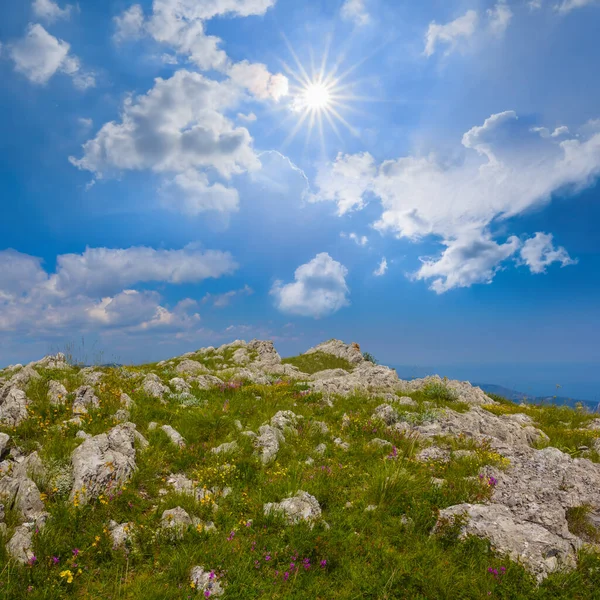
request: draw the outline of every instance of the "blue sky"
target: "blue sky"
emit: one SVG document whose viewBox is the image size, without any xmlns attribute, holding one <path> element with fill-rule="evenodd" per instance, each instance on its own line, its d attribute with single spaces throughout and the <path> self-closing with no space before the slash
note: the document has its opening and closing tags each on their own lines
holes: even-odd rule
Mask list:
<svg viewBox="0 0 600 600">
<path fill-rule="evenodd" d="M 546 392 L 558 382 L 566 393 L 593 399 L 600 393 L 600 278 L 600 189 L 600 85 L 594 69 L 600 58 L 600 2 L 589 0 L 522 0 L 402 2 L 395 0 L 173 0 L 60 3 L 35 0 L 0 7 L 0 203 L 0 364 L 24 362 L 84 337 L 87 345 L 125 362 L 156 360 L 198 347 L 254 337 L 274 339 L 281 354 L 293 354 L 329 337 L 356 340 L 387 364 L 417 366 Z"/>
</svg>

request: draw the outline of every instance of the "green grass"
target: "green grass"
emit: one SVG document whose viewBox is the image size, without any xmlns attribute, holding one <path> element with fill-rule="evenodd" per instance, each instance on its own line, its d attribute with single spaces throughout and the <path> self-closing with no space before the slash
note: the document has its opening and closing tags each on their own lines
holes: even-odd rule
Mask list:
<svg viewBox="0 0 600 600">
<path fill-rule="evenodd" d="M 151 444 L 147 450 L 137 452 L 137 471 L 122 490 L 79 508 L 68 502 L 68 487 L 56 485 L 66 470 L 70 453 L 81 441 L 74 436 L 78 428 L 59 429 L 70 413 L 74 390 L 82 381 L 77 373 L 46 372 L 26 390 L 32 401 L 29 418 L 14 430 L 6 430 L 23 449 L 38 450 L 52 473 L 38 481 L 51 517 L 45 528 L 34 535 L 35 565 L 19 567 L 8 561 L 4 541 L 0 539 L 0 600 L 42 599 L 46 600 L 79 599 L 183 600 L 200 597 L 188 585 L 189 568 L 198 564 L 224 574 L 227 599 L 333 599 L 480 600 L 484 598 L 531 600 L 597 599 L 600 586 L 600 561 L 595 553 L 581 554 L 578 568 L 570 573 L 555 573 L 539 586 L 522 567 L 495 553 L 484 539 L 459 540 L 452 526 L 430 536 L 439 510 L 461 502 L 485 502 L 491 491 L 475 477 L 484 465 L 506 466 L 489 447 L 462 436 L 439 439 L 453 450 L 470 449 L 474 455 L 444 463 L 423 463 L 414 459 L 424 443 L 414 435 L 391 432 L 370 417 L 383 400 L 357 395 L 325 405 L 318 393 L 303 394 L 306 385 L 285 382 L 271 386 L 245 384 L 236 389 L 193 390 L 199 405 L 185 408 L 173 397 L 165 405 L 145 395 L 138 382 L 123 377 L 120 369 L 104 369 L 106 374 L 97 390 L 101 407 L 91 412 L 82 429 L 96 435 L 115 425 L 112 416 L 118 408 L 121 390 L 135 401 L 130 418 Z M 254 454 L 251 439 L 238 434 L 235 421 L 255 431 L 279 410 L 291 410 L 302 418 L 296 432 L 288 432 L 275 462 L 265 467 Z M 322 507 L 324 524 L 287 526 L 279 516 L 263 516 L 263 503 L 280 501 L 300 488 L 315 496 Z M 521 408 L 505 403 L 488 409 L 498 412 L 528 412 L 545 431 L 582 431 L 590 416 L 570 409 Z M 418 407 L 394 407 L 422 423 L 434 417 L 436 410 L 468 408 L 439 387 L 411 394 Z M 180 540 L 168 538 L 158 531 L 162 511 L 181 505 L 191 515 L 216 523 L 216 534 L 190 528 Z M 181 473 L 201 485 L 233 488 L 231 495 L 217 499 L 218 507 L 175 493 L 165 484 L 169 473 Z M 285 360 L 307 372 L 339 367 L 351 369 L 347 362 L 316 354 Z M 109 520 L 135 524 L 128 550 L 112 550 L 106 527 Z M 48 379 L 60 379 L 70 392 L 66 407 L 51 407 L 46 398 Z M 186 448 L 175 448 L 161 430 L 148 431 L 148 423 L 170 424 L 186 438 Z M 572 530 L 590 533 L 585 507 L 568 515 Z M 240 449 L 227 457 L 212 455 L 210 448 L 237 439 Z M 375 436 L 389 441 L 393 447 L 375 448 L 368 444 Z M 350 443 L 347 452 L 332 444 L 332 436 Z M 323 457 L 313 453 L 319 443 L 328 445 Z M 324 435 L 313 423 L 326 422 L 330 432 Z M 487 570 L 505 568 L 505 574 L 496 579 Z M 19 517 L 10 511 L 6 520 L 12 528 Z M 443 487 L 432 485 L 431 478 L 445 479 Z M 72 583 L 60 574 L 70 570 Z M 369 504 L 378 506 L 375 511 L 364 511 Z M 166 381 L 172 373 L 158 371 Z M 306 558 L 311 568 L 302 567 Z"/>
<path fill-rule="evenodd" d="M 284 358 L 282 362 L 297 367 L 301 371 L 308 374 L 312 374 L 329 369 L 343 369 L 349 372 L 353 370 L 353 365 L 348 361 L 342 358 L 321 352 L 315 352 L 313 353 L 300 355 L 294 357 Z"/>
</svg>

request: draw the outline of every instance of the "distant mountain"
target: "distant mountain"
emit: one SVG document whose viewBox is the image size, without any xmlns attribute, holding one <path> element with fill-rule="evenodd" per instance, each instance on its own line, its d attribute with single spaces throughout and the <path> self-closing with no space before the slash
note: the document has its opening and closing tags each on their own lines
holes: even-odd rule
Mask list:
<svg viewBox="0 0 600 600">
<path fill-rule="evenodd" d="M 495 384 L 477 383 L 473 383 L 474 386 L 478 386 L 487 393 L 495 394 L 516 402 L 527 401 L 528 403 L 541 404 L 545 404 L 566 405 L 572 407 L 579 403 L 582 404 L 592 411 L 596 411 L 599 406 L 597 402 L 586 400 L 581 400 L 559 396 L 533 396 Z"/>
</svg>

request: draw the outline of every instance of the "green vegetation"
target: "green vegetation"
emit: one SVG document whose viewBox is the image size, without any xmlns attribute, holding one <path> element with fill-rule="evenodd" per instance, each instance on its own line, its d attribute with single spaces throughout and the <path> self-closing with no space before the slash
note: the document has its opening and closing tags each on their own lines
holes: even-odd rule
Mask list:
<svg viewBox="0 0 600 600">
<path fill-rule="evenodd" d="M 283 359 L 283 364 L 289 364 L 298 368 L 304 373 L 313 374 L 320 371 L 331 369 L 343 369 L 351 373 L 353 368 L 352 364 L 348 361 L 342 358 L 316 351 L 309 354 L 303 354 L 298 356 Z"/>
<path fill-rule="evenodd" d="M 49 472 L 38 481 L 50 516 L 45 528 L 34 534 L 35 562 L 22 568 L 8 561 L 4 539 L 0 539 L 0 600 L 82 599 L 183 600 L 203 597 L 189 586 L 189 570 L 195 564 L 214 570 L 226 584 L 225 599 L 323 599 L 479 600 L 486 598 L 526 600 L 597 599 L 600 586 L 600 561 L 596 554 L 582 553 L 576 571 L 553 574 L 539 586 L 522 567 L 495 553 L 487 541 L 475 538 L 459 541 L 457 523 L 430 535 L 440 509 L 462 502 L 483 502 L 492 495 L 491 483 L 476 477 L 483 465 L 507 468 L 506 460 L 486 446 L 461 435 L 443 439 L 453 450 L 470 449 L 474 453 L 448 462 L 421 462 L 414 459 L 424 442 L 411 433 L 391 432 L 371 416 L 383 399 L 355 395 L 327 407 L 319 394 L 312 393 L 303 385 L 284 381 L 271 386 L 249 384 L 206 390 L 191 388 L 197 403 L 186 407 L 175 394 L 164 403 L 146 396 L 137 380 L 124 375 L 155 370 L 165 382 L 176 373 L 173 366 L 108 369 L 96 389 L 101 407 L 89 411 L 82 429 L 94 435 L 112 428 L 121 392 L 126 392 L 134 401 L 130 419 L 151 444 L 147 450 L 138 449 L 136 474 L 123 488 L 80 507 L 69 501 L 68 463 L 71 452 L 81 441 L 74 436 L 78 428 L 62 424 L 69 417 L 75 388 L 83 382 L 78 372 L 47 371 L 26 390 L 32 401 L 28 417 L 17 429 L 4 429 L 24 451 L 39 450 Z M 275 462 L 265 467 L 255 455 L 251 438 L 239 435 L 236 420 L 255 432 L 279 410 L 290 410 L 304 418 L 296 432 L 287 432 Z M 592 417 L 580 411 L 553 407 L 521 407 L 506 402 L 486 407 L 497 414 L 525 411 L 555 440 L 571 431 L 573 444 L 596 435 L 592 432 L 574 434 L 572 428 L 582 428 Z M 325 523 L 288 525 L 279 517 L 263 515 L 263 503 L 278 502 L 301 489 L 317 497 Z M 434 385 L 411 395 L 417 407 L 397 406 L 398 412 L 415 413 L 412 419 L 427 423 L 439 409 L 467 410 L 446 385 Z M 216 534 L 191 526 L 178 541 L 160 533 L 161 512 L 178 506 L 205 521 L 215 521 Z M 233 492 L 226 497 L 202 501 L 174 492 L 166 482 L 170 473 L 182 473 L 202 486 L 230 486 Z M 317 353 L 284 360 L 308 372 L 334 368 L 352 369 L 348 362 Z M 113 550 L 107 526 L 110 520 L 134 523 L 126 550 Z M 61 380 L 69 392 L 66 407 L 52 407 L 45 397 L 49 379 Z M 150 421 L 172 425 L 188 441 L 185 449 L 176 448 L 161 430 L 148 430 Z M 571 530 L 589 533 L 586 508 L 570 511 Z M 226 457 L 210 453 L 212 447 L 236 440 L 240 449 Z M 368 443 L 380 436 L 392 445 L 380 449 Z M 347 452 L 332 443 L 333 436 L 350 443 Z M 328 446 L 324 455 L 318 456 L 313 449 L 322 442 Z M 187 357 L 208 364 L 214 355 Z M 446 480 L 444 486 L 431 485 L 432 477 Z M 7 512 L 6 523 L 16 525 L 16 516 Z M 327 424 L 328 434 L 313 424 L 317 421 Z"/>
</svg>

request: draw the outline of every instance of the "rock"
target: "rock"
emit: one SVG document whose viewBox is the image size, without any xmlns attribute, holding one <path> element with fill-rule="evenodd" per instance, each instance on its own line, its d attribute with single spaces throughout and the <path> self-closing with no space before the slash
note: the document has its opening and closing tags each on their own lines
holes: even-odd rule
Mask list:
<svg viewBox="0 0 600 600">
<path fill-rule="evenodd" d="M 100 380 L 104 377 L 104 373 L 96 370 L 92 367 L 86 367 L 79 372 L 83 377 L 85 384 L 89 386 L 94 386 L 98 384 Z"/>
<path fill-rule="evenodd" d="M 365 508 L 365 512 L 371 512 L 376 510 L 377 508 L 377 506 L 375 505 L 369 505 Z"/>
<path fill-rule="evenodd" d="M 303 354 L 310 354 L 316 352 L 320 352 L 338 357 L 346 360 L 352 364 L 357 365 L 363 363 L 365 361 L 359 348 L 353 344 L 349 345 L 339 340 L 333 339 L 311 348 Z"/>
<path fill-rule="evenodd" d="M 231 381 L 248 381 L 255 384 L 262 385 L 268 385 L 272 382 L 270 379 L 265 373 L 254 367 L 252 368 L 247 368 L 227 369 L 221 372 L 225 377 Z"/>
<path fill-rule="evenodd" d="M 260 364 L 263 368 L 274 367 L 281 364 L 282 360 L 279 354 L 275 349 L 272 341 L 262 341 L 254 339 L 248 344 L 247 348 L 252 351 L 256 352 L 257 356 L 254 362 Z"/>
<path fill-rule="evenodd" d="M 202 373 L 208 373 L 208 369 L 200 362 L 188 359 L 185 359 L 179 363 L 175 369 L 176 372 L 180 374 L 187 374 L 196 375 Z"/>
<path fill-rule="evenodd" d="M 224 385 L 223 380 L 215 376 L 211 375 L 202 375 L 192 378 L 190 378 L 189 381 L 195 381 L 200 389 L 209 389 L 220 386 Z"/>
<path fill-rule="evenodd" d="M 158 425 L 156 422 L 150 422 L 148 425 L 148 431 L 152 431 L 157 429 Z"/>
<path fill-rule="evenodd" d="M 321 421 L 314 421 L 311 423 L 311 427 L 317 432 L 324 435 L 329 433 L 329 428 L 327 424 Z"/>
<path fill-rule="evenodd" d="M 184 379 L 179 377 L 175 377 L 169 381 L 169 385 L 174 388 L 177 392 L 182 393 L 182 392 L 189 393 L 191 389 L 188 383 Z"/>
<path fill-rule="evenodd" d="M 10 427 L 16 427 L 28 417 L 27 408 L 29 401 L 24 391 L 15 387 L 11 387 L 3 398 L 0 397 L 0 423 Z"/>
<path fill-rule="evenodd" d="M 218 597 L 223 595 L 224 589 L 222 585 L 213 571 L 206 571 L 202 566 L 195 566 L 191 569 L 190 576 L 190 582 L 196 591 L 207 597 Z"/>
<path fill-rule="evenodd" d="M 303 417 L 295 414 L 294 412 L 287 410 L 279 411 L 271 418 L 270 424 L 284 432 L 289 432 L 297 434 L 296 427 L 302 419 Z"/>
<path fill-rule="evenodd" d="M 323 455 L 326 453 L 327 449 L 327 448 L 326 444 L 322 443 L 315 448 L 314 452 L 319 455 Z"/>
<path fill-rule="evenodd" d="M 328 369 L 324 370 L 311 374 L 308 378 L 309 380 L 314 381 L 332 379 L 339 377 L 345 377 L 349 374 L 345 369 L 338 368 L 334 369 Z"/>
<path fill-rule="evenodd" d="M 167 482 L 173 489 L 177 493 L 189 495 L 194 497 L 196 487 L 192 481 L 182 474 L 170 474 L 167 480 Z"/>
<path fill-rule="evenodd" d="M 246 348 L 238 348 L 234 353 L 232 357 L 233 362 L 241 365 L 246 364 L 250 361 L 250 357 Z"/>
<path fill-rule="evenodd" d="M 402 406 L 417 407 L 418 403 L 414 400 L 411 398 L 407 396 L 402 396 L 402 397 L 395 399 L 394 402 L 399 405 Z"/>
<path fill-rule="evenodd" d="M 342 449 L 342 450 L 347 451 L 349 448 L 349 443 L 345 442 L 340 438 L 335 438 L 333 441 L 335 445 Z"/>
<path fill-rule="evenodd" d="M 129 409 L 133 407 L 134 403 L 130 396 L 124 392 L 122 392 L 120 396 L 120 401 L 124 408 Z"/>
<path fill-rule="evenodd" d="M 473 458 L 476 457 L 476 453 L 474 451 L 468 450 L 456 450 L 452 452 L 452 458 L 457 459 L 469 458 Z"/>
<path fill-rule="evenodd" d="M 75 436 L 76 438 L 85 440 L 91 438 L 92 436 L 84 431 L 82 430 L 77 431 L 77 432 Z"/>
<path fill-rule="evenodd" d="M 85 440 L 73 453 L 71 458 L 74 481 L 70 497 L 71 503 L 76 499 L 81 504 L 86 503 L 89 499 L 97 497 L 101 494 L 108 493 L 129 479 L 136 467 L 135 459 L 136 453 L 134 442 L 135 425 L 131 423 L 125 423 L 112 428 L 108 433 L 97 435 Z"/>
<path fill-rule="evenodd" d="M 148 441 L 141 433 L 136 430 L 134 430 L 134 437 L 143 451 L 145 449 L 150 446 Z"/>
<path fill-rule="evenodd" d="M 70 369 L 71 365 L 67 362 L 66 357 L 64 354 L 60 352 L 54 355 L 47 355 L 42 359 L 29 365 L 33 366 L 34 365 L 40 367 L 48 369 Z"/>
<path fill-rule="evenodd" d="M 7 447 L 10 440 L 10 436 L 8 434 L 0 432 L 0 457 L 2 457 Z"/>
<path fill-rule="evenodd" d="M 285 438 L 280 429 L 268 425 L 264 425 L 259 428 L 259 435 L 255 441 L 255 446 L 260 450 L 262 455 L 261 458 L 263 464 L 268 464 L 275 459 L 280 447 L 280 443 L 285 442 Z"/>
<path fill-rule="evenodd" d="M 113 550 L 116 550 L 124 548 L 129 540 L 131 532 L 135 524 L 127 522 L 119 524 L 116 521 L 110 520 L 108 527 L 112 541 L 112 546 Z"/>
<path fill-rule="evenodd" d="M 60 405 L 65 405 L 68 393 L 64 385 L 57 381 L 51 380 L 48 384 L 48 389 L 47 396 L 49 400 L 51 405 L 55 406 Z"/>
<path fill-rule="evenodd" d="M 161 428 L 167 435 L 171 441 L 173 443 L 181 448 L 186 446 L 184 438 L 170 425 L 163 425 Z"/>
<path fill-rule="evenodd" d="M 264 505 L 264 514 L 267 515 L 275 513 L 280 513 L 284 515 L 289 524 L 295 524 L 301 521 L 313 522 L 321 517 L 321 508 L 316 498 L 306 492 L 299 490 L 296 495 L 285 499 L 279 503 L 268 503 Z"/>
<path fill-rule="evenodd" d="M 13 466 L 13 476 L 18 477 L 31 477 L 42 478 L 45 474 L 44 466 L 36 450 L 25 457 L 19 455 L 15 455 L 15 463 Z"/>
<path fill-rule="evenodd" d="M 386 448 L 390 447 L 390 448 L 394 445 L 390 442 L 379 438 L 375 438 L 370 441 L 368 445 L 373 447 L 380 448 Z"/>
<path fill-rule="evenodd" d="M 94 388 L 88 385 L 84 385 L 79 387 L 75 392 L 75 399 L 73 403 L 73 415 L 80 415 L 88 413 L 88 408 L 98 408 L 100 405 L 99 398 L 95 395 Z"/>
<path fill-rule="evenodd" d="M 17 474 L 13 471 L 13 475 L 3 477 L 0 481 L 0 498 L 2 498 L 6 508 L 17 510 L 23 520 L 27 521 L 44 520 L 47 515 L 40 493 L 34 481 L 22 474 Z"/>
<path fill-rule="evenodd" d="M 450 458 L 450 451 L 440 448 L 436 446 L 431 446 L 426 448 L 425 448 L 418 453 L 415 459 L 422 462 L 449 462 Z"/>
<path fill-rule="evenodd" d="M 181 539 L 188 528 L 192 526 L 193 522 L 188 513 L 182 508 L 178 506 L 176 508 L 164 511 L 161 518 L 161 528 L 170 535 L 178 539 Z"/>
<path fill-rule="evenodd" d="M 151 373 L 145 376 L 142 383 L 142 387 L 145 393 L 149 396 L 163 400 L 164 394 L 169 394 L 170 390 L 167 386 L 163 384 L 159 377 L 155 374 Z"/>
<path fill-rule="evenodd" d="M 534 573 L 539 581 L 560 566 L 573 568 L 575 563 L 573 542 L 557 535 L 536 523 L 516 521 L 514 515 L 508 507 L 501 504 L 494 503 L 487 505 L 460 504 L 440 511 L 434 532 L 440 531 L 446 522 L 451 522 L 458 516 L 462 516 L 467 520 L 461 529 L 461 537 L 472 535 L 488 539 L 500 554 L 507 553 L 512 560 L 521 562 Z"/>
<path fill-rule="evenodd" d="M 430 385 L 444 385 L 456 392 L 458 400 L 474 406 L 479 406 L 489 404 L 496 404 L 496 402 L 486 395 L 481 388 L 472 386 L 469 382 L 462 382 L 454 380 L 445 380 L 436 375 L 420 379 L 416 379 L 408 382 L 404 380 L 401 387 L 404 391 L 411 392 L 419 391 Z"/>
<path fill-rule="evenodd" d="M 234 442 L 224 443 L 217 447 L 211 449 L 212 454 L 227 454 L 235 452 L 239 449 L 237 442 L 233 441 Z"/>
<path fill-rule="evenodd" d="M 386 425 L 390 426 L 394 424 L 400 420 L 398 413 L 388 404 L 382 404 L 376 408 L 371 418 L 374 420 L 379 420 L 383 421 Z"/>
<path fill-rule="evenodd" d="M 33 543 L 33 524 L 27 523 L 16 528 L 14 533 L 10 540 L 6 545 L 6 549 L 9 555 L 17 562 L 22 564 L 26 564 L 32 559 L 34 555 L 32 551 Z"/>
</svg>

